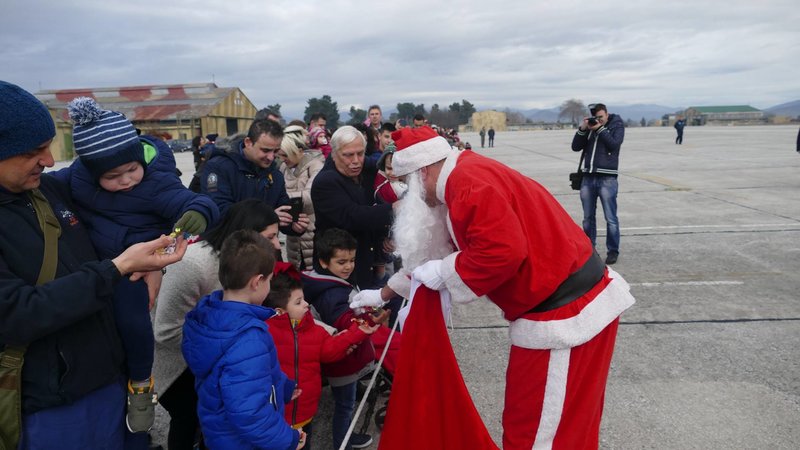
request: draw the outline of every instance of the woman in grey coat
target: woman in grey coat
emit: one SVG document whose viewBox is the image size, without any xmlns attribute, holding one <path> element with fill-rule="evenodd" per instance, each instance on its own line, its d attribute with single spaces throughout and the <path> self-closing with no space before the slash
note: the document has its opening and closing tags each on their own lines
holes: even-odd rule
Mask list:
<svg viewBox="0 0 800 450">
<path fill-rule="evenodd" d="M 151 313 L 155 338 L 153 373 L 156 391 L 162 393 L 158 401 L 169 413 L 171 418 L 168 439 L 168 449 L 193 449 L 199 423 L 196 411 L 197 397 L 194 386 L 194 378 L 183 357 L 181 347 L 183 335 L 182 330 L 186 314 L 193 309 L 200 298 L 221 288 L 218 276 L 218 253 L 226 237 L 238 230 L 254 230 L 272 242 L 279 256 L 281 249 L 278 234 L 279 219 L 272 207 L 257 199 L 248 199 L 232 205 L 216 227 L 203 234 L 201 240 L 190 245 L 182 261 L 170 266 L 164 277 L 158 297 Z"/>
<path fill-rule="evenodd" d="M 280 151 L 276 154 L 282 161 L 279 170 L 283 173 L 286 186 L 287 195 L 291 198 L 302 198 L 303 208 L 302 212 L 308 215 L 310 223 L 305 233 L 299 236 L 287 236 L 286 240 L 287 260 L 300 270 L 310 270 L 313 266 L 313 245 L 315 225 L 315 216 L 310 193 L 313 180 L 323 167 L 325 159 L 321 151 L 308 148 L 305 141 L 307 133 L 304 128 L 296 125 L 292 125 L 285 128 Z"/>
</svg>

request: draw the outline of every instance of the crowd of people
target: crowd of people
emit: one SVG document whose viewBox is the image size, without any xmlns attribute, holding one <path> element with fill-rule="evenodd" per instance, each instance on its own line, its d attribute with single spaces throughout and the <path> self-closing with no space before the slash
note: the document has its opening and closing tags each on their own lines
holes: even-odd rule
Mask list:
<svg viewBox="0 0 800 450">
<path fill-rule="evenodd" d="M 324 113 L 284 125 L 277 113 L 260 110 L 245 134 L 196 136 L 192 142 L 196 172 L 189 189 L 176 177 L 174 156 L 161 140 L 138 135 L 128 119 L 86 97 L 69 102 L 77 159 L 64 169 L 43 173 L 55 163 L 49 149 L 56 130 L 46 106 L 16 85 L 0 82 L 0 299 L 0 339 L 4 359 L 24 353 L 21 375 L 21 407 L 16 428 L 0 427 L 8 448 L 146 448 L 157 402 L 169 412 L 169 449 L 215 448 L 309 449 L 314 435 L 329 432 L 335 448 L 365 448 L 373 442 L 371 435 L 347 432 L 354 414 L 359 380 L 371 374 L 385 349 L 383 368 L 391 375 L 403 336 L 388 337 L 404 299 L 411 297 L 412 283 L 449 291 L 456 303 L 484 298 L 500 307 L 511 326 L 511 350 L 503 425 L 506 450 L 546 444 L 555 448 L 597 448 L 605 385 L 620 314 L 634 302 L 623 279 L 594 252 L 594 236 L 578 227 L 548 191 L 534 181 L 501 164 L 471 151 L 454 130 L 432 128 L 421 115 L 409 124 L 385 122 L 379 105 L 369 107 L 366 122 L 330 131 Z M 330 424 L 315 423 L 324 378 L 331 387 L 334 414 Z M 560 392 L 558 405 L 547 395 Z M 489 132 L 489 146 L 494 147 L 494 129 Z M 287 237 L 282 249 L 279 232 Z"/>
</svg>

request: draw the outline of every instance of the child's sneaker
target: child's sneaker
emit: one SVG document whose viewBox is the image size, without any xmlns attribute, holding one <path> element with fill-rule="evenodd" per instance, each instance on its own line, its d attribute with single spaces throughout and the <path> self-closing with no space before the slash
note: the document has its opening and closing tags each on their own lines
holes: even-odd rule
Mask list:
<svg viewBox="0 0 800 450">
<path fill-rule="evenodd" d="M 155 406 L 157 402 L 157 395 L 153 390 L 153 382 L 151 378 L 149 387 L 139 388 L 134 388 L 129 380 L 128 387 L 126 424 L 129 431 L 133 433 L 149 431 L 154 423 L 155 415 Z"/>
<path fill-rule="evenodd" d="M 365 448 L 369 446 L 373 441 L 372 437 L 368 434 L 353 433 L 350 438 L 349 442 L 352 448 L 357 449 Z"/>
</svg>

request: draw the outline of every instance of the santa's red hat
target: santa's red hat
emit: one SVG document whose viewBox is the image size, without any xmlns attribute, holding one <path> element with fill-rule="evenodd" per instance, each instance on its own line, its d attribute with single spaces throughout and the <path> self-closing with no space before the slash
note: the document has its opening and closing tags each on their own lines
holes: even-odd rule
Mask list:
<svg viewBox="0 0 800 450">
<path fill-rule="evenodd" d="M 416 128 L 402 128 L 390 134 L 397 148 L 392 160 L 392 173 L 397 176 L 403 176 L 446 158 L 452 151 L 450 144 L 433 129 L 427 126 Z"/>
</svg>

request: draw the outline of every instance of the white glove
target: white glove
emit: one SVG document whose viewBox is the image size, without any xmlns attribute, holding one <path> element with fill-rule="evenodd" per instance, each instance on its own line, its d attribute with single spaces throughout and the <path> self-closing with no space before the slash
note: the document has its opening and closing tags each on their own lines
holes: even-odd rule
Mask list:
<svg viewBox="0 0 800 450">
<path fill-rule="evenodd" d="M 444 288 L 445 281 L 442 277 L 441 272 L 442 260 L 431 260 L 413 270 L 413 277 L 427 287 L 433 290 L 439 290 Z"/>
<path fill-rule="evenodd" d="M 350 308 L 356 311 L 357 315 L 363 313 L 363 308 L 368 307 L 378 308 L 382 307 L 385 303 L 381 297 L 381 289 L 375 289 L 373 290 L 362 290 L 355 295 L 350 302 Z"/>
</svg>

